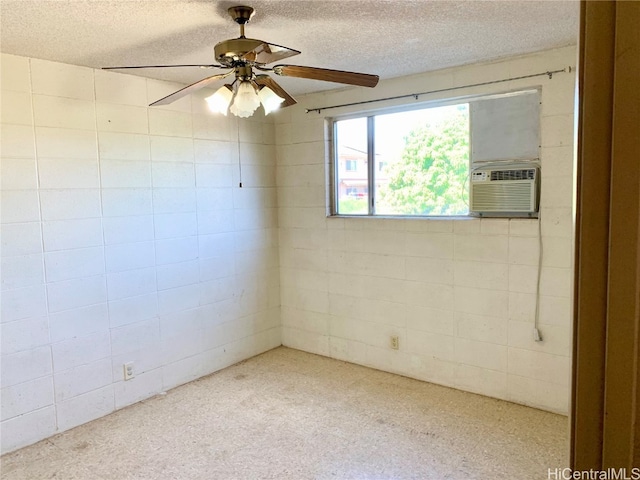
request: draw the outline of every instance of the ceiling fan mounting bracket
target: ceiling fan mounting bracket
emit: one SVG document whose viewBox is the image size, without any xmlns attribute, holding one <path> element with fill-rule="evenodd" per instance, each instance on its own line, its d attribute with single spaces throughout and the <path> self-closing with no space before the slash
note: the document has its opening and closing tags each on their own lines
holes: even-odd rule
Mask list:
<svg viewBox="0 0 640 480">
<path fill-rule="evenodd" d="M 249 22 L 255 11 L 252 7 L 246 6 L 235 6 L 228 9 L 229 14 L 236 23 L 243 25 Z"/>
</svg>

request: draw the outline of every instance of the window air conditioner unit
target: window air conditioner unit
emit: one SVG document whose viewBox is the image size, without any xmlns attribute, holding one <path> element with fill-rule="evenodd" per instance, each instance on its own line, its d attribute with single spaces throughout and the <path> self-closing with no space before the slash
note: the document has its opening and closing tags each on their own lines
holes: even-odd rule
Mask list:
<svg viewBox="0 0 640 480">
<path fill-rule="evenodd" d="M 540 171 L 538 165 L 504 165 L 489 164 L 472 170 L 470 186 L 470 214 L 480 216 L 519 216 L 532 217 L 537 216 L 539 204 L 540 180 Z"/>
</svg>

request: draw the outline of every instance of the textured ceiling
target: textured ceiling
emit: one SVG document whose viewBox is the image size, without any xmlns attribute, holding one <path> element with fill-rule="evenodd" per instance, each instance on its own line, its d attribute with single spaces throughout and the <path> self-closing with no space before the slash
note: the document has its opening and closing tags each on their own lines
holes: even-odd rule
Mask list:
<svg viewBox="0 0 640 480">
<path fill-rule="evenodd" d="M 244 3 L 253 6 L 257 11 L 247 28 L 246 36 L 297 49 L 303 53 L 280 62 L 378 74 L 383 79 L 573 44 L 577 41 L 579 6 L 577 0 L 517 1 L 367 0 L 315 1 L 285 0 L 249 0 Z M 227 14 L 227 8 L 238 5 L 237 1 L 187 0 L 0 0 L 1 41 L 0 48 L 3 52 L 98 68 L 103 66 L 152 64 L 213 63 L 213 46 L 221 40 L 239 36 L 239 29 Z M 208 73 L 197 68 L 136 70 L 136 74 L 188 84 L 203 78 Z M 300 79 L 277 79 L 292 95 L 341 87 L 337 84 Z"/>
</svg>

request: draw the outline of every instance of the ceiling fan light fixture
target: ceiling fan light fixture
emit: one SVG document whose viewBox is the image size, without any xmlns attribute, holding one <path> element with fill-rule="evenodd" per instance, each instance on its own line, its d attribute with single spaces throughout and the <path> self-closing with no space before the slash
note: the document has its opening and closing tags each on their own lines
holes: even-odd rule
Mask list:
<svg viewBox="0 0 640 480">
<path fill-rule="evenodd" d="M 226 116 L 230 105 L 233 98 L 233 91 L 230 85 L 226 84 L 219 88 L 214 94 L 210 96 L 205 98 L 206 101 L 210 110 L 215 113 L 220 113 Z"/>
<path fill-rule="evenodd" d="M 285 99 L 276 94 L 272 89 L 267 86 L 263 86 L 259 91 L 258 94 L 260 101 L 262 103 L 266 116 L 273 111 L 277 110 Z"/>
<path fill-rule="evenodd" d="M 250 117 L 260 105 L 260 99 L 257 94 L 255 88 L 251 82 L 247 80 L 243 80 L 238 86 L 234 101 L 230 108 L 231 113 L 239 117 L 244 118 Z"/>
</svg>

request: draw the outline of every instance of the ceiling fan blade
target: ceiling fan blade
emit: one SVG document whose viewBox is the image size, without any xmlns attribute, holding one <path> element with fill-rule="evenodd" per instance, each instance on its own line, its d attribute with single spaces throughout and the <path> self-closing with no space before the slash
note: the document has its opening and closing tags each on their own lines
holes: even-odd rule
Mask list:
<svg viewBox="0 0 640 480">
<path fill-rule="evenodd" d="M 261 64 L 266 64 L 281 60 L 301 53 L 302 52 L 290 48 L 265 42 L 262 43 L 249 52 L 246 53 L 241 57 L 245 60 Z"/>
<path fill-rule="evenodd" d="M 379 77 L 375 75 L 360 73 L 326 69 L 313 67 L 293 65 L 278 65 L 273 67 L 274 73 L 282 76 L 286 76 L 319 80 L 346 84 L 369 87 L 375 87 L 379 81 Z"/>
<path fill-rule="evenodd" d="M 100 69 L 106 70 L 129 69 L 134 69 L 157 68 L 165 68 L 188 67 L 213 68 L 229 68 L 224 66 L 215 64 L 207 65 L 203 65 L 199 64 L 197 65 L 156 65 L 134 66 L 127 66 L 107 67 L 103 67 Z"/>
<path fill-rule="evenodd" d="M 226 73 L 212 76 L 206 78 L 185 87 L 175 92 L 152 103 L 148 106 L 167 105 L 181 98 L 205 87 L 212 83 L 233 73 L 233 69 L 232 71 Z"/>
<path fill-rule="evenodd" d="M 281 106 L 282 108 L 293 105 L 297 103 L 295 99 L 291 96 L 278 84 L 268 75 L 257 75 L 255 79 L 255 83 L 269 87 L 272 90 L 280 97 L 284 98 L 284 102 L 282 102 Z"/>
</svg>

